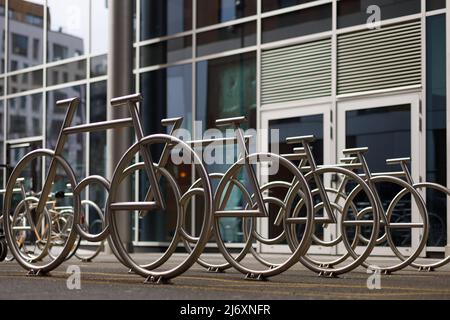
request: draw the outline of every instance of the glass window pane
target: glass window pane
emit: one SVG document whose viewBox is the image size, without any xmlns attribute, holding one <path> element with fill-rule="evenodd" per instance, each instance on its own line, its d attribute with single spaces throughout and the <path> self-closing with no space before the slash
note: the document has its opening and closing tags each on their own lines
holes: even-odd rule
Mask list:
<svg viewBox="0 0 450 320">
<path fill-rule="evenodd" d="M 421 9 L 421 0 L 400 0 L 396 1 L 388 0 L 342 0 L 338 2 L 338 27 L 341 28 L 357 25 L 366 24 L 369 18 L 374 13 L 371 11 L 367 13 L 369 6 L 375 5 L 379 7 L 381 12 L 381 18 L 382 20 L 394 18 L 413 14 L 420 13 Z"/>
<path fill-rule="evenodd" d="M 184 117 L 182 128 L 191 130 L 192 118 L 192 64 L 187 64 L 149 72 L 142 74 L 140 81 L 141 91 L 145 101 L 141 105 L 141 115 L 145 132 L 146 134 L 166 132 L 167 129 L 161 125 L 161 119 L 175 117 Z M 139 227 L 140 231 L 139 236 L 139 241 L 168 241 L 176 225 L 171 216 L 161 212 L 156 212 L 145 216 L 143 219 L 139 219 Z M 139 190 L 139 198 L 143 200 L 148 188 L 148 183 L 146 178 L 142 171 L 140 171 Z M 177 174 L 177 182 L 182 190 L 186 191 L 192 182 L 189 175 L 183 179 Z M 178 166 L 167 166 L 166 168 L 177 173 L 183 168 Z M 168 205 L 172 208 L 171 204 Z"/>
<path fill-rule="evenodd" d="M 99 132 L 90 132 L 90 155 L 89 159 L 90 165 L 90 175 L 96 174 L 94 175 L 106 176 L 106 131 Z M 107 100 L 107 85 L 106 81 L 92 83 L 90 86 L 90 123 L 105 121 L 107 118 L 106 114 Z"/>
<path fill-rule="evenodd" d="M 109 33 L 108 14 L 108 1 L 104 0 L 92 0 L 91 3 L 91 48 L 90 50 L 92 54 L 97 54 L 106 53 L 108 50 Z"/>
<path fill-rule="evenodd" d="M 160 123 L 160 119 L 184 116 L 183 128 L 190 129 L 192 120 L 192 68 L 190 64 L 187 64 L 144 73 L 141 75 L 140 84 L 141 90 L 144 100 L 141 110 L 143 120 L 143 124 L 146 134 L 163 132 L 167 130 Z"/>
<path fill-rule="evenodd" d="M 426 10 L 428 11 L 440 9 L 446 8 L 446 0 L 427 0 L 426 3 Z"/>
<path fill-rule="evenodd" d="M 43 85 L 43 70 L 39 69 L 31 72 L 26 72 L 19 74 L 13 75 L 8 77 L 8 94 L 13 94 L 30 90 L 35 89 L 41 88 Z"/>
<path fill-rule="evenodd" d="M 46 127 L 47 148 L 54 149 L 56 144 L 59 133 L 66 114 L 66 108 L 56 106 L 56 102 L 59 100 L 76 97 L 80 97 L 80 104 L 75 114 L 71 126 L 86 123 L 86 85 L 80 85 L 47 92 Z M 78 180 L 86 176 L 85 167 L 85 152 L 86 148 L 85 139 L 85 135 L 81 134 L 74 134 L 68 136 L 65 146 L 63 155 L 73 168 Z"/>
<path fill-rule="evenodd" d="M 201 121 L 203 129 L 214 128 L 216 119 L 238 116 L 247 116 L 249 120 L 249 127 L 255 128 L 256 124 L 256 56 L 254 52 L 239 55 L 199 62 L 197 64 L 197 95 L 196 120 Z"/>
<path fill-rule="evenodd" d="M 89 41 L 89 0 L 67 0 L 63 1 L 57 0 L 48 0 L 48 17 L 49 23 L 47 57 L 49 61 L 56 61 L 86 54 Z"/>
<path fill-rule="evenodd" d="M 254 15 L 256 14 L 257 2 L 256 0 L 238 0 L 240 1 L 232 0 L 197 0 L 197 27 L 199 28 L 232 20 Z"/>
<path fill-rule="evenodd" d="M 107 54 L 91 58 L 90 65 L 90 77 L 92 78 L 100 76 L 103 76 L 107 74 Z"/>
<path fill-rule="evenodd" d="M 5 59 L 4 61 L 5 53 L 5 26 L 4 22 L 5 14 L 5 1 L 0 2 L 0 32 L 1 36 L 0 41 L 1 41 L 0 48 L 0 73 L 4 73 L 4 67 Z M 0 176 L 2 175 L 2 171 L 0 169 Z"/>
<path fill-rule="evenodd" d="M 332 5 L 324 5 L 322 6 L 314 7 L 267 18 L 262 20 L 262 39 L 264 43 L 312 34 L 331 30 L 332 16 Z"/>
<path fill-rule="evenodd" d="M 0 123 L 2 128 L 0 130 L 0 164 L 5 164 L 6 162 L 4 158 L 4 151 L 5 131 L 3 125 L 4 123 L 5 111 L 3 100 L 0 100 Z M 0 169 L 0 188 L 4 188 L 3 181 L 3 175 L 4 171 Z"/>
<path fill-rule="evenodd" d="M 378 152 L 368 152 L 367 159 L 369 166 L 373 172 L 385 172 L 393 170 L 386 164 L 385 160 L 390 158 L 411 157 L 411 118 L 410 105 L 398 105 L 400 106 L 385 107 L 355 110 L 346 112 L 346 148 L 367 147 L 371 150 L 375 150 Z M 390 144 L 385 144 L 387 140 Z"/>
<path fill-rule="evenodd" d="M 141 40 L 149 39 L 178 33 L 192 29 L 192 0 L 141 0 L 141 19 L 140 23 L 141 33 Z"/>
<path fill-rule="evenodd" d="M 190 59 L 192 56 L 192 36 L 186 36 L 188 37 L 183 37 L 160 42 L 141 47 L 140 52 L 141 67 L 162 64 L 170 63 L 183 60 Z"/>
<path fill-rule="evenodd" d="M 44 0 L 25 1 L 21 0 L 9 0 L 9 17 L 8 21 L 9 35 L 9 70 L 13 71 L 41 64 L 43 63 L 43 36 Z"/>
<path fill-rule="evenodd" d="M 65 64 L 55 66 L 47 69 L 47 85 L 55 85 L 75 81 L 81 80 L 86 78 L 86 60 L 82 58 L 82 60 Z"/>
<path fill-rule="evenodd" d="M 4 87 L 5 85 L 5 80 L 4 78 L 0 78 L 0 95 L 4 95 L 5 89 L 4 91 L 5 87 Z"/>
<path fill-rule="evenodd" d="M 212 54 L 245 47 L 249 46 L 256 45 L 256 22 L 249 22 L 249 23 L 238 25 L 234 25 L 214 30 L 201 33 L 197 35 L 197 55 L 200 56 Z"/>
<path fill-rule="evenodd" d="M 426 113 L 427 131 L 426 135 L 427 145 L 427 159 L 426 163 L 427 171 L 427 181 L 434 182 L 446 186 L 447 184 L 447 153 L 445 147 L 447 143 L 446 132 L 447 103 L 446 84 L 446 16 L 444 14 L 436 16 L 427 17 L 427 28 L 426 35 L 427 43 L 426 60 L 427 70 L 426 79 L 427 83 L 426 102 Z M 429 246 L 444 246 L 447 242 L 446 226 L 447 212 L 447 200 L 444 194 L 427 189 L 427 207 L 429 211 L 429 215 L 431 227 L 428 243 Z"/>
<path fill-rule="evenodd" d="M 315 0 L 262 0 L 262 11 L 264 12 L 283 8 L 302 4 L 314 1 L 317 1 Z"/>
<path fill-rule="evenodd" d="M 37 94 L 18 97 L 17 98 L 9 99 L 7 104 L 8 110 L 8 117 L 7 121 L 8 133 L 8 139 L 15 139 L 42 135 L 42 124 L 43 120 L 42 107 L 43 107 L 42 94 Z"/>
</svg>

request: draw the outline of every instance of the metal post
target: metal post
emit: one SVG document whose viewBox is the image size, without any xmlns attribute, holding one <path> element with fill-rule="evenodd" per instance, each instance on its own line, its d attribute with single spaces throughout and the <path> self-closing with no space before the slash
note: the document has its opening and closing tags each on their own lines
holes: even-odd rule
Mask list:
<svg viewBox="0 0 450 320">
<path fill-rule="evenodd" d="M 108 0 L 109 10 L 109 31 L 108 70 L 107 93 L 108 102 L 107 111 L 107 119 L 111 120 L 130 117 L 128 108 L 113 108 L 109 105 L 109 101 L 115 97 L 127 95 L 132 93 L 133 70 L 132 61 L 132 50 L 133 10 L 132 1 Z M 115 166 L 130 145 L 130 128 L 122 128 L 107 131 L 107 170 L 108 178 L 111 179 Z M 121 239 L 127 248 L 131 249 L 131 214 L 118 215 Z M 121 185 L 121 190 L 116 194 L 123 195 L 116 201 L 129 201 L 131 194 L 130 185 L 129 181 L 124 181 Z"/>
</svg>

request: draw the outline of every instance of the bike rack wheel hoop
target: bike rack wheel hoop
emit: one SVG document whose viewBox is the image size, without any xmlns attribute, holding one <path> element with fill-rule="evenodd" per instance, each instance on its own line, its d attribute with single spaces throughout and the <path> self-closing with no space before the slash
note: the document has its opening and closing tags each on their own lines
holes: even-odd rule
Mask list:
<svg viewBox="0 0 450 320">
<path fill-rule="evenodd" d="M 186 250 L 190 251 L 192 250 L 191 245 L 196 243 L 198 241 L 198 237 L 190 235 L 185 229 L 186 213 L 189 208 L 190 200 L 197 195 L 201 196 L 203 192 L 201 188 L 198 188 L 201 182 L 200 180 L 196 180 L 186 193 L 184 193 L 180 201 L 182 206 L 183 214 L 182 226 L 180 230 L 182 239 L 185 246 Z M 224 271 L 232 267 L 231 264 L 226 261 L 222 263 L 211 263 L 207 261 L 200 256 L 197 263 L 209 271 L 219 273 Z M 251 205 L 252 201 L 251 197 L 243 184 L 238 179 L 232 179 L 230 183 L 233 187 L 228 187 L 231 192 L 232 190 L 234 186 L 242 193 L 244 202 Z M 245 257 L 249 250 L 251 250 L 252 242 L 251 237 L 247 237 L 235 260 L 240 261 Z M 210 180 L 216 180 L 220 181 L 224 175 L 223 173 L 213 173 L 209 175 Z M 211 239 L 213 236 L 214 228 L 211 224 Z M 243 221 L 247 221 L 245 217 Z"/>
<path fill-rule="evenodd" d="M 83 223 L 81 220 L 81 214 L 79 218 L 75 224 L 77 233 L 79 234 L 82 239 L 92 242 L 99 242 L 105 240 L 109 234 L 109 225 L 110 224 L 106 223 L 101 232 L 97 234 L 91 234 L 83 228 Z M 103 186 L 109 195 L 110 186 L 110 182 L 105 178 L 101 176 L 96 175 L 92 175 L 83 179 L 73 190 L 73 194 L 77 196 L 78 199 L 81 199 L 80 195 L 82 191 L 87 186 L 91 184 L 97 184 Z M 81 201 L 79 205 L 81 205 Z"/>
<path fill-rule="evenodd" d="M 436 183 L 426 182 L 422 183 L 417 183 L 412 186 L 418 191 L 429 190 L 434 190 L 441 193 L 446 197 L 450 197 L 450 189 Z M 450 262 L 450 255 L 436 262 L 427 264 L 421 263 L 415 261 L 411 263 L 411 266 L 416 268 L 420 270 L 433 270 L 442 267 Z M 429 229 L 431 229 L 430 213 L 427 205 L 427 213 L 429 221 Z M 427 203 L 427 199 L 425 202 Z M 426 196 L 426 191 L 425 194 Z"/>
<path fill-rule="evenodd" d="M 165 282 L 185 272 L 196 262 L 203 250 L 210 236 L 211 228 L 211 211 L 213 206 L 212 187 L 207 173 L 202 161 L 190 146 L 181 140 L 173 136 L 165 134 L 154 134 L 143 138 L 128 149 L 119 162 L 115 169 L 111 183 L 111 189 L 107 200 L 106 213 L 106 220 L 111 229 L 111 238 L 121 259 L 136 273 L 146 278 L 150 282 Z M 157 144 L 170 147 L 178 152 L 183 152 L 183 158 L 191 161 L 190 165 L 194 166 L 196 175 L 202 182 L 202 187 L 204 195 L 203 200 L 203 209 L 205 213 L 200 234 L 197 242 L 191 252 L 180 262 L 166 270 L 150 270 L 144 265 L 140 264 L 134 260 L 121 241 L 116 219 L 117 214 L 125 214 L 120 212 L 137 210 L 143 206 L 138 203 L 121 203 L 116 201 L 120 183 L 123 179 L 123 173 L 126 169 L 128 165 L 141 150 L 146 149 L 153 145 Z M 179 240 L 181 224 L 181 205 L 177 201 L 177 222 L 176 231 L 174 235 L 175 241 Z M 179 190 L 177 186 L 173 193 L 179 195 Z M 158 172 L 154 172 L 156 177 Z M 173 185 L 169 181 L 169 186 Z M 184 155 L 185 151 L 188 155 Z"/>
<path fill-rule="evenodd" d="M 337 258 L 333 257 L 331 261 L 317 261 L 306 254 L 300 258 L 300 262 L 305 266 L 312 271 L 320 274 L 336 276 L 353 270 L 362 264 L 372 251 L 375 245 L 379 229 L 379 212 L 375 198 L 373 193 L 365 181 L 354 172 L 342 167 L 334 166 L 323 166 L 316 169 L 315 174 L 319 176 L 328 174 L 344 176 L 348 184 L 350 180 L 352 183 L 349 194 L 345 193 L 344 204 L 333 203 L 337 200 L 330 201 L 333 216 L 336 211 L 340 214 L 335 217 L 337 228 L 340 233 L 333 242 L 320 241 L 319 244 L 325 244 L 328 246 L 335 246 L 340 243 L 349 244 L 345 246 L 346 252 Z M 347 232 L 348 227 L 359 229 L 361 225 L 370 227 L 370 235 L 369 240 L 364 247 L 359 249 L 357 254 L 355 249 L 357 242 L 354 237 L 351 242 L 349 239 L 351 232 Z M 364 210 L 372 215 L 364 220 L 358 219 L 350 220 L 346 220 L 348 213 L 355 210 L 356 197 L 361 197 L 361 194 L 367 202 L 371 211 Z M 288 243 L 292 246 L 293 237 L 292 232 L 288 229 L 287 237 Z M 316 209 L 323 205 L 323 198 L 321 202 L 314 207 Z M 341 196 L 343 191 L 336 191 L 335 194 Z M 296 215 L 296 207 L 292 212 Z M 351 255 L 353 259 L 348 259 Z"/>
<path fill-rule="evenodd" d="M 96 249 L 89 253 L 86 254 L 78 252 L 81 244 L 81 236 L 79 239 L 76 250 L 75 249 L 74 255 L 80 260 L 85 262 L 89 262 L 99 255 L 102 250 L 104 246 L 104 240 L 100 242 Z M 95 225 L 99 225 L 102 230 L 105 228 L 106 224 L 105 218 L 102 209 L 94 202 L 90 200 L 82 200 L 81 205 L 84 206 L 92 207 L 95 211 L 99 218 L 95 220 L 92 224 Z M 85 226 L 86 230 L 89 230 L 90 224 L 85 219 Z"/>
<path fill-rule="evenodd" d="M 3 211 L 6 217 L 11 214 L 13 207 L 13 192 L 16 180 L 23 176 L 22 172 L 24 168 L 33 161 L 40 157 L 54 160 L 63 170 L 69 182 L 72 186 L 76 186 L 76 178 L 72 169 L 65 159 L 59 156 L 55 156 L 53 150 L 43 149 L 37 149 L 24 156 L 18 163 L 12 172 L 7 184 L 4 199 Z M 14 238 L 13 230 L 13 226 L 10 219 L 4 219 L 5 229 L 5 233 L 9 248 L 17 261 L 23 268 L 34 274 L 44 274 L 49 272 L 57 267 L 63 262 L 70 251 L 76 239 L 77 234 L 75 228 L 70 228 L 70 230 L 64 246 L 58 256 L 54 259 L 50 259 L 41 263 L 31 262 L 23 258 L 19 251 L 21 249 L 17 247 L 17 242 Z M 79 207 L 80 200 L 74 194 L 74 211 L 73 216 L 75 221 L 79 218 Z"/>
<path fill-rule="evenodd" d="M 384 233 L 382 238 L 386 237 L 386 241 L 390 248 L 399 260 L 399 262 L 383 266 L 371 266 L 367 260 L 362 264 L 364 267 L 379 270 L 384 273 L 392 273 L 400 270 L 412 264 L 424 249 L 428 238 L 428 217 L 426 211 L 426 206 L 423 199 L 413 186 L 404 180 L 393 176 L 376 176 L 370 179 L 375 185 L 378 183 L 389 183 L 398 185 L 401 191 L 398 193 L 390 203 L 385 214 L 383 213 L 384 217 L 380 217 L 383 223 L 380 227 L 384 227 Z M 411 222 L 400 223 L 399 226 L 389 221 L 392 216 L 392 213 L 399 200 L 407 194 L 411 194 L 411 198 L 417 208 L 422 221 L 418 224 Z M 404 229 L 409 227 L 410 225 L 410 229 L 417 228 L 421 228 L 423 233 L 419 238 L 419 242 L 415 248 L 411 247 L 407 249 L 411 252 L 407 258 L 396 245 L 391 232 L 396 229 Z"/>
<path fill-rule="evenodd" d="M 295 193 L 300 189 L 305 196 L 305 202 L 307 210 L 304 237 L 300 240 L 298 245 L 290 256 L 284 262 L 269 266 L 262 262 L 262 268 L 256 269 L 249 267 L 238 261 L 231 255 L 226 246 L 220 228 L 220 218 L 226 215 L 226 210 L 219 215 L 214 214 L 214 226 L 217 237 L 217 242 L 219 249 L 229 263 L 237 270 L 246 275 L 246 278 L 253 279 L 262 279 L 280 274 L 285 271 L 298 262 L 300 257 L 305 253 L 309 247 L 310 240 L 313 229 L 313 206 L 309 187 L 304 177 L 298 169 L 289 161 L 279 155 L 268 153 L 256 153 L 240 159 L 228 169 L 225 175 L 218 185 L 215 194 L 215 199 L 220 199 L 220 195 L 224 193 L 226 187 L 231 179 L 237 176 L 239 172 L 243 167 L 245 162 L 253 164 L 260 163 L 261 159 L 270 159 L 270 161 L 278 161 L 278 165 L 285 168 L 289 173 L 291 178 L 294 176 L 297 182 Z M 222 204 L 217 201 L 215 203 L 215 211 L 220 211 Z M 264 205 L 267 203 L 262 194 Z M 259 190 L 254 192 L 261 192 Z"/>
</svg>

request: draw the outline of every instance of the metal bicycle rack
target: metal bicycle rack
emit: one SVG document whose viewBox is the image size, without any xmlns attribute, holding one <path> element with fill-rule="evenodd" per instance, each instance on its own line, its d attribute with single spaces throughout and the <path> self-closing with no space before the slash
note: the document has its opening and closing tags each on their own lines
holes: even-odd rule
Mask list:
<svg viewBox="0 0 450 320">
<path fill-rule="evenodd" d="M 122 264 L 151 283 L 164 283 L 188 270 L 196 262 L 212 272 L 221 272 L 232 267 L 245 275 L 247 279 L 262 280 L 286 271 L 296 263 L 300 263 L 319 275 L 331 277 L 352 271 L 359 266 L 370 267 L 368 262 L 374 249 L 385 243 L 400 261 L 395 264 L 378 268 L 385 273 L 392 273 L 411 265 L 420 270 L 433 270 L 448 263 L 450 256 L 431 264 L 421 264 L 415 261 L 427 243 L 429 229 L 428 214 L 426 204 L 420 193 L 429 188 L 450 196 L 450 189 L 434 183 L 414 183 L 408 168 L 408 158 L 388 159 L 386 163 L 401 166 L 401 172 L 371 173 L 365 158 L 367 147 L 343 150 L 345 157 L 336 165 L 317 165 L 312 152 L 313 136 L 291 137 L 285 142 L 295 145 L 292 153 L 280 155 L 268 152 L 250 153 L 248 146 L 249 136 L 245 136 L 241 125 L 246 122 L 245 116 L 216 120 L 216 127 L 232 127 L 235 133 L 232 137 L 185 141 L 174 136 L 182 124 L 183 118 L 162 119 L 161 124 L 168 128 L 168 134 L 144 135 L 137 104 L 143 100 L 138 93 L 110 100 L 111 107 L 127 107 L 130 114 L 129 118 L 70 126 L 79 104 L 78 97 L 57 102 L 58 107 L 68 109 L 54 150 L 37 149 L 24 156 L 10 173 L 3 195 L 3 225 L 9 249 L 16 261 L 32 275 L 46 274 L 77 253 L 80 241 L 101 242 L 108 240 L 114 254 Z M 134 128 L 136 141 L 124 154 L 115 168 L 111 181 L 96 174 L 77 181 L 73 168 L 64 157 L 63 148 L 70 134 L 125 128 Z M 170 206 L 176 216 L 176 228 L 168 247 L 156 261 L 146 264 L 136 260 L 122 244 L 118 227 L 117 216 L 137 211 L 140 218 L 153 210 L 168 211 Z M 238 158 L 222 173 L 210 173 L 196 150 L 222 143 L 238 145 Z M 138 171 L 144 171 L 150 185 L 143 201 L 120 201 L 121 184 Z M 228 218 L 240 218 L 243 244 L 237 255 L 230 252 L 221 229 L 221 220 Z M 175 165 L 170 159 L 173 154 L 181 155 L 184 160 L 190 160 L 177 165 L 187 166 L 192 175 L 192 184 L 183 192 L 170 168 Z M 272 245 L 286 243 L 291 252 L 283 262 L 270 261 L 255 248 L 255 244 Z M 411 197 L 413 205 L 418 208 L 420 221 L 401 221 L 394 217 L 394 210 L 405 197 Z M 395 242 L 394 232 L 405 229 L 422 233 L 419 243 L 405 254 Z M 27 167 L 39 161 L 49 164 L 41 188 L 35 186 L 36 181 L 27 181 L 23 177 Z M 106 190 L 107 198 L 104 207 L 89 200 L 82 200 L 82 192 L 89 184 L 98 184 Z M 195 235 L 189 233 L 186 221 L 194 199 L 202 209 L 201 231 Z M 100 218 L 101 232 L 92 235 L 82 217 L 82 206 L 92 206 Z M 202 257 L 206 244 L 214 237 L 225 263 L 209 263 Z M 275 162 L 280 165 L 289 178 L 272 177 L 262 184 L 257 173 Z M 400 190 L 386 206 L 377 187 L 381 183 L 391 183 Z M 261 234 L 257 227 L 259 220 L 268 218 L 280 232 L 277 236 Z M 316 258 L 311 252 L 312 245 L 342 249 L 339 254 Z M 180 245 L 185 248 L 187 258 L 161 271 Z M 54 192 L 54 182 L 58 176 L 63 176 L 69 181 L 64 186 L 69 192 Z M 240 208 L 230 208 L 231 193 L 240 192 L 243 203 Z M 0 262 L 8 250 L 0 233 Z M 248 266 L 244 262 L 248 254 L 259 264 L 258 268 Z M 324 230 L 331 226 L 338 231 L 331 237 L 325 236 Z M 56 205 L 61 194 L 71 205 Z M 156 158 L 152 148 L 160 151 Z M 99 253 L 98 249 L 94 255 L 83 260 L 89 260 Z M 213 190 L 213 181 L 218 181 L 217 187 Z"/>
</svg>

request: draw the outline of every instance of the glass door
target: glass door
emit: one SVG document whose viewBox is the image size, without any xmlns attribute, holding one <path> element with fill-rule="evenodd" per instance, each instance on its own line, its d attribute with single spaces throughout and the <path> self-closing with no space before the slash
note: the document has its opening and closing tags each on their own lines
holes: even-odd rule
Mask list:
<svg viewBox="0 0 450 320">
<path fill-rule="evenodd" d="M 317 139 L 311 144 L 313 153 L 317 164 L 330 163 L 331 158 L 330 109 L 330 104 L 322 104 L 320 105 L 294 107 L 289 108 L 275 109 L 262 111 L 261 122 L 261 128 L 268 129 L 263 132 L 261 143 L 261 150 L 282 154 L 288 154 L 293 153 L 293 145 L 286 144 L 286 138 L 295 136 L 314 135 Z M 275 227 L 273 221 L 276 217 L 271 217 L 268 219 L 261 219 L 261 223 L 258 227 L 260 234 L 268 237 L 273 238 L 282 231 L 281 227 Z M 277 245 L 266 245 L 262 244 L 260 248 L 261 252 L 290 252 L 289 248 L 285 244 Z M 308 251 L 311 253 L 331 253 L 329 248 L 314 246 Z M 320 231 L 325 238 L 329 237 L 333 231 L 334 225 Z M 262 183 L 266 183 L 269 179 L 266 177 L 261 177 Z"/>
<path fill-rule="evenodd" d="M 423 176 L 422 171 L 424 152 L 420 152 L 423 138 L 421 131 L 421 119 L 419 107 L 419 94 L 405 94 L 399 95 L 360 99 L 342 102 L 338 103 L 338 158 L 343 157 L 342 150 L 348 148 L 368 147 L 369 151 L 366 155 L 367 162 L 371 172 L 376 173 L 401 171 L 400 166 L 387 165 L 385 159 L 411 157 L 410 169 L 415 182 L 419 182 Z M 395 207 L 391 221 L 406 222 L 412 222 L 418 218 L 418 213 L 410 197 L 404 197 L 403 202 Z M 397 237 L 394 241 L 406 255 L 410 249 L 418 245 L 419 239 L 419 233 L 417 229 L 407 229 L 396 233 Z M 384 183 L 377 188 L 380 199 L 385 210 L 399 191 L 398 186 L 388 183 Z M 391 255 L 392 251 L 387 247 L 376 247 L 374 253 Z M 346 250 L 343 246 L 337 250 Z"/>
</svg>

